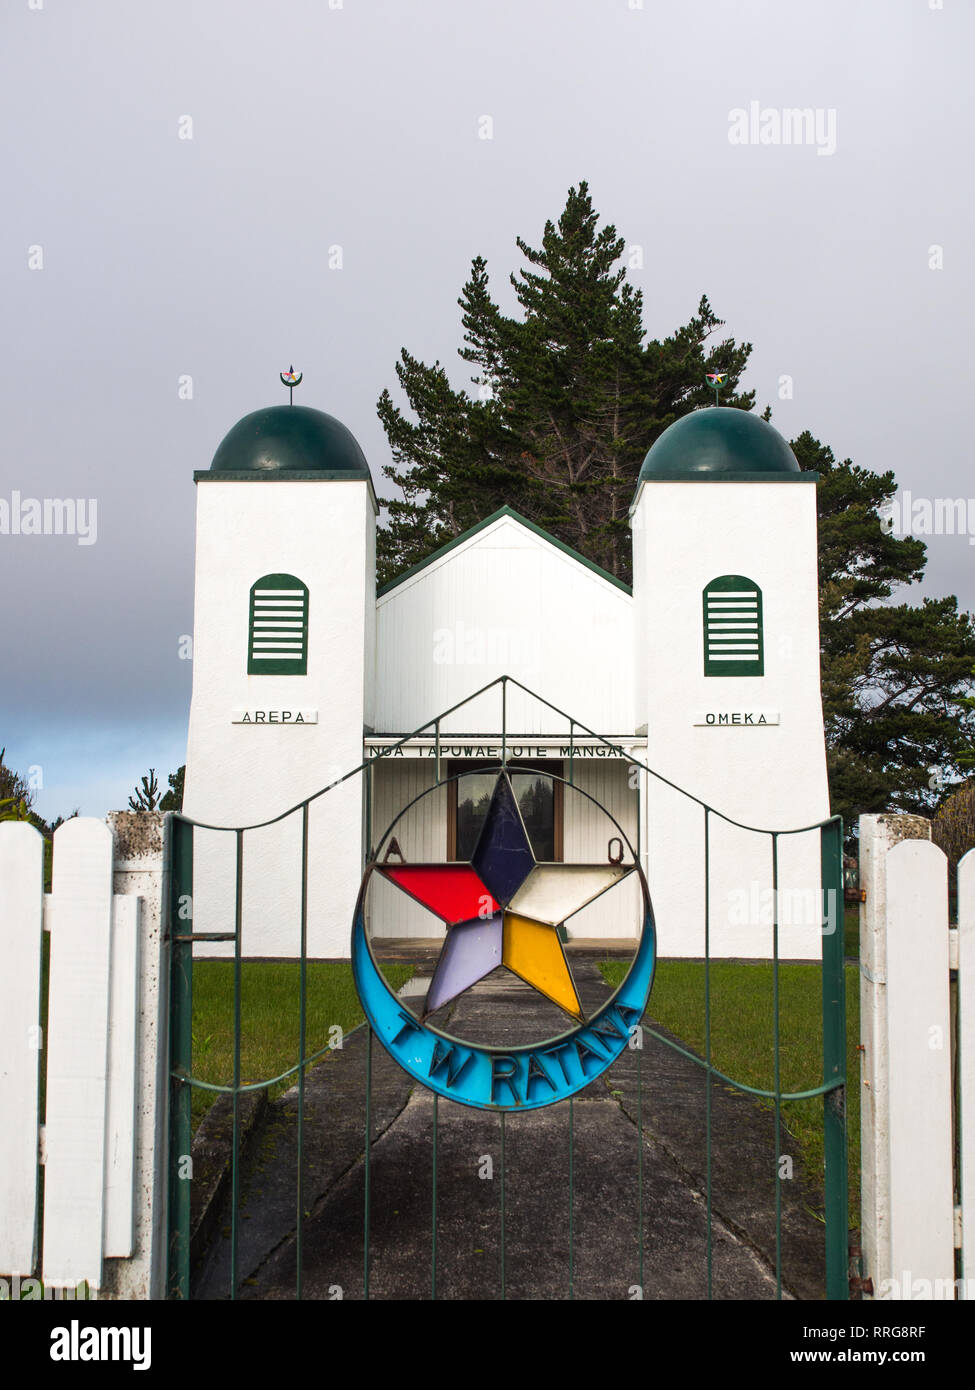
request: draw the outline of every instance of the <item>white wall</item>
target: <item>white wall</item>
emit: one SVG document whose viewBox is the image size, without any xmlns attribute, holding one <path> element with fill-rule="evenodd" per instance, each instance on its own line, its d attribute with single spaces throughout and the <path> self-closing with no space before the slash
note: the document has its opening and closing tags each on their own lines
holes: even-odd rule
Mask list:
<svg viewBox="0 0 975 1390">
<path fill-rule="evenodd" d="M 200 481 L 198 491 L 194 673 L 184 801 L 184 814 L 212 825 L 250 825 L 273 818 L 361 763 L 366 664 L 373 579 L 374 511 L 367 481 Z M 310 811 L 309 954 L 348 956 L 351 912 L 361 876 L 362 778 L 355 778 L 315 802 Z M 245 912 L 242 949 L 249 955 L 296 955 L 300 946 L 300 819 L 296 816 L 274 827 L 249 832 L 244 839 Z M 307 676 L 251 676 L 246 673 L 250 586 L 265 573 L 292 573 L 309 587 Z M 233 929 L 234 837 L 196 834 L 194 925 L 196 932 Z M 233 709 L 317 709 L 319 722 L 303 726 L 256 727 L 232 723 Z M 214 946 L 202 954 L 230 954 L 231 947 Z"/>
<path fill-rule="evenodd" d="M 820 686 L 815 484 L 807 482 L 660 482 L 643 485 L 633 516 L 636 700 L 647 722 L 647 764 L 657 772 L 744 826 L 786 830 L 813 824 L 829 816 Z M 650 779 L 646 849 L 662 954 L 703 955 L 703 813 L 700 807 Z M 711 948 L 714 953 L 745 957 L 771 954 L 771 852 L 769 839 L 711 820 Z M 723 574 L 743 574 L 763 590 L 764 677 L 708 677 L 704 675 L 702 593 L 709 581 Z M 800 919 L 780 928 L 780 956 L 819 957 L 821 944 L 818 910 L 810 922 L 804 905 L 815 905 L 820 883 L 819 836 L 815 833 L 780 839 L 780 914 Z M 694 724 L 695 713 L 708 710 L 777 710 L 781 723 L 764 727 L 702 727 Z"/>
<path fill-rule="evenodd" d="M 377 730 L 406 733 L 504 673 L 511 675 L 552 703 L 605 735 L 633 732 L 631 596 L 510 517 L 504 516 L 379 598 L 377 605 Z M 568 724 L 513 689 L 509 690 L 508 729 L 514 733 L 568 732 Z M 501 729 L 500 687 L 473 705 L 467 705 L 443 724 L 444 732 L 495 733 Z"/>
</svg>

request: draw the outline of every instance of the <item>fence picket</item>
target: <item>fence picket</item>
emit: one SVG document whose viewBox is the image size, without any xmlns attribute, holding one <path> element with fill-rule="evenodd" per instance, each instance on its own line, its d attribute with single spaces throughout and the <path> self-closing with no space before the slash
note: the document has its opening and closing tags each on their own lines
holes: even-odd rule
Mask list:
<svg viewBox="0 0 975 1390">
<path fill-rule="evenodd" d="M 141 932 L 141 901 L 139 897 L 116 894 L 113 903 L 112 927 L 105 1177 L 104 1254 L 106 1258 L 128 1258 L 133 1252 L 135 1138 L 139 955 L 139 943 Z"/>
<path fill-rule="evenodd" d="M 0 823 L 0 960 L 0 1094 L 0 1274 L 29 1276 L 34 1269 L 37 1192 L 39 1055 L 42 1044 L 39 1027 L 42 934 L 43 868 L 43 838 L 28 822 Z"/>
<path fill-rule="evenodd" d="M 889 1040 L 890 1267 L 894 1298 L 954 1297 L 951 1057 L 950 1039 L 947 892 L 947 861 L 941 849 L 926 840 L 903 840 L 887 855 L 887 1012 Z"/>
<path fill-rule="evenodd" d="M 74 817 L 55 832 L 53 879 L 54 914 L 50 971 L 43 1276 L 46 1284 L 71 1286 L 85 1279 L 97 1288 L 102 1285 L 102 1260 L 113 855 L 113 835 L 103 821 Z"/>
<path fill-rule="evenodd" d="M 960 1175 L 962 1218 L 962 1297 L 969 1291 L 975 1298 L 975 848 L 962 857 L 958 871 L 958 1054 L 961 1170 Z"/>
</svg>

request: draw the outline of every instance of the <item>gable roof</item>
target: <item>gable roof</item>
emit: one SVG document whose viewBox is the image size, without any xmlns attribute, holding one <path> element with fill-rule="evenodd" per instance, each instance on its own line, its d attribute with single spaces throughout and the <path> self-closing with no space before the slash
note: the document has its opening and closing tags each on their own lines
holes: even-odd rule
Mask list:
<svg viewBox="0 0 975 1390">
<path fill-rule="evenodd" d="M 510 507 L 505 505 L 457 537 L 441 546 L 424 559 L 407 569 L 395 578 L 377 589 L 376 599 L 385 595 L 412 577 L 502 518 L 508 517 L 550 544 L 590 571 L 628 595 L 632 595 L 632 587 L 622 581 Z"/>
</svg>

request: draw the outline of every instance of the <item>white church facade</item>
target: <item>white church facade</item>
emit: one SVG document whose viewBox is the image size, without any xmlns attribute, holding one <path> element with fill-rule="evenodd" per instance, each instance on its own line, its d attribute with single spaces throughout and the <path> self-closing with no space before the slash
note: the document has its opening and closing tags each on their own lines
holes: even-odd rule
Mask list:
<svg viewBox="0 0 975 1390">
<path fill-rule="evenodd" d="M 664 431 L 646 456 L 632 505 L 633 584 L 622 583 L 506 507 L 377 592 L 375 578 L 377 503 L 367 463 L 351 433 L 336 419 L 305 407 L 280 405 L 248 415 L 228 433 L 207 471 L 198 472 L 193 684 L 183 811 L 206 827 L 253 827 L 240 836 L 215 828 L 194 835 L 194 932 L 233 930 L 237 857 L 242 865 L 242 951 L 245 956 L 292 957 L 300 950 L 302 840 L 307 835 L 307 953 L 311 958 L 348 959 L 352 917 L 365 862 L 388 825 L 420 794 L 448 779 L 413 818 L 405 858 L 434 864 L 463 858 L 484 769 L 506 758 L 516 795 L 547 789 L 530 804 L 542 857 L 569 863 L 607 857 L 588 797 L 614 817 L 645 867 L 661 956 L 703 957 L 706 927 L 711 956 L 769 957 L 775 902 L 781 959 L 817 959 L 821 949 L 820 842 L 818 830 L 777 836 L 774 899 L 772 840 L 750 828 L 792 833 L 829 817 L 820 681 L 815 474 L 801 473 L 786 440 L 751 413 L 716 406 L 691 413 Z M 628 940 L 638 928 L 633 904 L 609 894 L 565 923 L 568 940 Z M 400 939 L 436 936 L 429 912 L 392 889 L 373 903 L 372 935 Z M 377 756 L 378 761 L 289 815 L 289 810 Z M 207 956 L 231 953 L 232 945 L 199 946 Z M 587 796 L 567 795 L 561 778 Z"/>
</svg>

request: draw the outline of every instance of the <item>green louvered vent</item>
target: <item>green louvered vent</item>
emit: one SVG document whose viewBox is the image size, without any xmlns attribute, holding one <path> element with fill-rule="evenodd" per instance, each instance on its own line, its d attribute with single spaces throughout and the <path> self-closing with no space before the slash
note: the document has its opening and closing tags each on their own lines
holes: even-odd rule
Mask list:
<svg viewBox="0 0 975 1390">
<path fill-rule="evenodd" d="M 725 575 L 712 580 L 703 591 L 704 658 L 704 676 L 764 676 L 762 593 L 756 584 L 742 575 Z"/>
<path fill-rule="evenodd" d="M 289 574 L 269 574 L 259 580 L 251 587 L 248 648 L 248 674 L 280 674 L 303 675 L 307 673 L 308 589 L 300 580 Z"/>
</svg>

